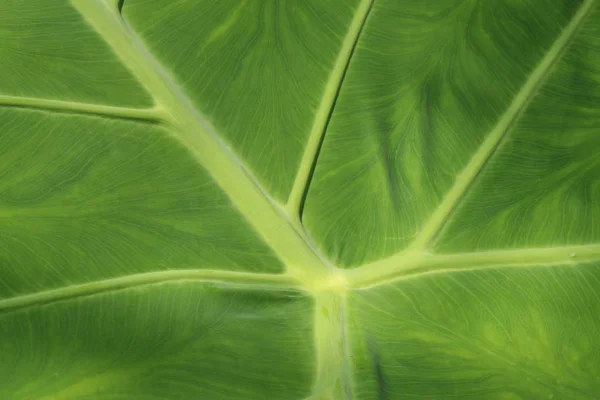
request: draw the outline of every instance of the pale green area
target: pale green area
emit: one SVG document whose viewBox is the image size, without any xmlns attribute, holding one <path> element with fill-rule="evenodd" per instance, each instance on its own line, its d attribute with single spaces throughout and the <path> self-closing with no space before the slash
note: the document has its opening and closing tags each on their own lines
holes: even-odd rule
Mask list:
<svg viewBox="0 0 600 400">
<path fill-rule="evenodd" d="M 33 0 L 0 4 L 0 83 L 0 400 L 194 400 L 198 399 L 401 400 L 597 400 L 600 396 L 600 164 L 598 118 L 600 103 L 600 13 L 594 0 L 460 0 L 334 0 L 330 1 L 194 0 Z"/>
</svg>

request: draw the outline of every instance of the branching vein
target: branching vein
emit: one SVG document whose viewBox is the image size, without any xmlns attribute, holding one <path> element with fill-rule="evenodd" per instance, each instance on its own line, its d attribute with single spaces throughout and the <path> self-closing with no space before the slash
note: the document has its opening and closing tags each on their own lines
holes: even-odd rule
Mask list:
<svg viewBox="0 0 600 400">
<path fill-rule="evenodd" d="M 363 267 L 348 271 L 347 276 L 348 285 L 353 288 L 364 288 L 377 286 L 394 281 L 417 278 L 425 275 L 450 273 L 471 270 L 479 270 L 493 268 L 520 268 L 536 266 L 541 267 L 547 267 L 561 265 L 577 265 L 588 262 L 600 261 L 600 244 L 588 244 L 590 245 L 569 246 L 545 248 L 534 248 L 499 251 L 491 251 L 453 254 L 407 253 L 403 260 L 395 260 L 398 264 L 378 265 L 374 268 L 367 265 Z"/>
<path fill-rule="evenodd" d="M 346 35 L 332 71 L 330 75 L 318 108 L 301 162 L 286 208 L 293 219 L 299 222 L 310 182 L 324 138 L 330 120 L 345 77 L 360 36 L 374 2 L 374 0 L 363 0 L 359 5 Z"/>
<path fill-rule="evenodd" d="M 299 290 L 294 280 L 286 275 L 251 273 L 202 269 L 192 269 L 190 270 L 170 270 L 128 275 L 122 277 L 69 286 L 0 300 L 0 312 L 25 308 L 37 305 L 46 304 L 62 300 L 77 298 L 108 292 L 146 285 L 177 281 L 189 280 L 214 283 L 219 286 L 248 289 L 263 290 L 275 289 L 280 290 Z"/>
<path fill-rule="evenodd" d="M 165 115 L 158 109 L 140 109 L 92 104 L 77 102 L 37 98 L 6 96 L 0 95 L 0 108 L 5 107 L 28 109 L 58 113 L 91 115 L 101 117 L 119 119 L 134 120 L 155 123 L 159 123 L 164 121 Z"/>
</svg>

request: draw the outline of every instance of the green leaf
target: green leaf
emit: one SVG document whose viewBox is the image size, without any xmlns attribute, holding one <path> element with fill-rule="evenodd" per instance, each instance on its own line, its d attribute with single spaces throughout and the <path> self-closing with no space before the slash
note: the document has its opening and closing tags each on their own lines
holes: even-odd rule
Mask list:
<svg viewBox="0 0 600 400">
<path fill-rule="evenodd" d="M 379 399 L 593 400 L 600 397 L 600 54 L 600 10 L 596 0 L 330 0 L 277 1 L 255 0 L 4 0 L 0 6 L 0 175 L 0 400 Z"/>
</svg>

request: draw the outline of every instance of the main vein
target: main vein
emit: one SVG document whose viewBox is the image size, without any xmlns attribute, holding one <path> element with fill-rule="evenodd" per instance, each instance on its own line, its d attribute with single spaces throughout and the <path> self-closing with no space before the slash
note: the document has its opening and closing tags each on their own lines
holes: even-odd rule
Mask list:
<svg viewBox="0 0 600 400">
<path fill-rule="evenodd" d="M 411 245 L 412 249 L 421 250 L 429 246 L 457 207 L 487 163 L 498 149 L 512 128 L 523 114 L 532 99 L 551 72 L 553 67 L 571 42 L 593 8 L 595 0 L 585 0 L 579 9 L 550 48 L 516 95 L 507 109 L 463 170 L 457 177 L 452 188 L 447 193 L 436 210 L 422 228 L 418 236 Z"/>
<path fill-rule="evenodd" d="M 176 139 L 183 143 L 229 197 L 238 210 L 255 229 L 265 241 L 285 263 L 289 272 L 304 282 L 318 281 L 329 274 L 331 270 L 294 226 L 285 213 L 262 188 L 243 163 L 223 141 L 205 117 L 199 113 L 190 100 L 179 87 L 175 80 L 150 53 L 142 42 L 132 31 L 121 17 L 117 9 L 112 9 L 98 0 L 71 0 L 75 7 L 87 21 L 104 39 L 121 61 L 154 97 L 158 107 L 164 109 L 174 127 L 172 133 Z"/>
<path fill-rule="evenodd" d="M 145 285 L 176 281 L 190 280 L 215 283 L 220 286 L 250 289 L 260 289 L 299 290 L 296 281 L 287 275 L 237 272 L 232 271 L 201 269 L 190 269 L 188 270 L 177 270 L 159 271 L 129 275 L 115 278 L 68 286 L 50 290 L 0 300 L 0 311 L 12 310 L 69 299 L 82 297 L 100 293 L 130 288 Z"/>
<path fill-rule="evenodd" d="M 311 399 L 334 399 L 347 400 L 352 399 L 351 369 L 349 358 L 349 345 L 347 341 L 346 328 L 347 322 L 346 297 L 345 293 L 326 292 L 316 295 L 315 314 L 315 337 L 317 356 L 316 380 Z"/>
<path fill-rule="evenodd" d="M 99 117 L 143 121 L 154 123 L 158 123 L 164 121 L 164 116 L 159 109 L 154 108 L 146 109 L 127 108 L 77 102 L 27 97 L 20 97 L 0 95 L 0 107 L 9 107 L 51 112 L 74 114 L 91 115 Z"/>
<path fill-rule="evenodd" d="M 412 279 L 428 275 L 453 273 L 462 271 L 505 268 L 548 267 L 562 265 L 576 266 L 588 262 L 600 261 L 600 244 L 589 244 L 557 247 L 520 249 L 500 251 L 489 251 L 451 254 L 409 253 L 396 265 L 389 265 L 389 268 L 371 268 L 367 266 L 348 271 L 346 275 L 346 280 L 349 287 L 359 289 L 377 286 L 391 282 L 407 279 Z"/>
<path fill-rule="evenodd" d="M 305 200 L 310 182 L 324 138 L 328 126 L 346 74 L 363 29 L 374 2 L 374 0 L 362 0 L 355 13 L 336 60 L 325 87 L 323 95 L 316 113 L 309 137 L 286 207 L 288 212 L 298 223 L 301 218 Z"/>
</svg>

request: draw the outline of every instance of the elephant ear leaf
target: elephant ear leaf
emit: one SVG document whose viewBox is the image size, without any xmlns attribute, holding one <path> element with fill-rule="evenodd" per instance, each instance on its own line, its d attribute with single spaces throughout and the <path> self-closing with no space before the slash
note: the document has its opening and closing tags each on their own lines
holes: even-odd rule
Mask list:
<svg viewBox="0 0 600 400">
<path fill-rule="evenodd" d="M 600 100 L 600 9 L 596 0 L 329 0 L 277 1 L 257 0 L 3 0 L 0 11 L 0 179 L 0 400 L 358 399 L 593 400 L 600 394 Z"/>
</svg>

